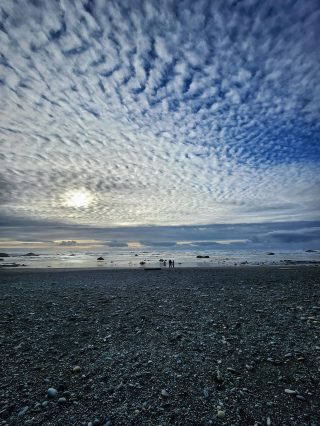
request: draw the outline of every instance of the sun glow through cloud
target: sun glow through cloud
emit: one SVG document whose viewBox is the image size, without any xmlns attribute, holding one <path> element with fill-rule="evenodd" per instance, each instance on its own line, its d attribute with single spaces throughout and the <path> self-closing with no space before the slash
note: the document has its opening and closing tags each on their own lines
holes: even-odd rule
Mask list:
<svg viewBox="0 0 320 426">
<path fill-rule="evenodd" d="M 88 208 L 92 203 L 94 199 L 93 195 L 88 191 L 84 189 L 81 189 L 77 190 L 73 190 L 65 194 L 64 198 L 65 200 L 65 205 L 76 209 L 81 208 Z"/>
</svg>

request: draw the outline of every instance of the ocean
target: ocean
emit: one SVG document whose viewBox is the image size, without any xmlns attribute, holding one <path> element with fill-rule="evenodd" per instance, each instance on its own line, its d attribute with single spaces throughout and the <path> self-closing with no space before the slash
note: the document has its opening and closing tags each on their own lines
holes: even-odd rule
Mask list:
<svg viewBox="0 0 320 426">
<path fill-rule="evenodd" d="M 105 268 L 128 268 L 161 267 L 168 267 L 168 260 L 172 258 L 175 262 L 175 267 L 199 267 L 244 266 L 268 265 L 313 264 L 320 261 L 320 250 L 312 251 L 297 250 L 293 251 L 285 250 L 273 252 L 258 250 L 246 251 L 248 250 L 196 250 L 192 251 L 166 250 L 144 250 L 112 249 L 112 250 L 96 252 L 76 252 L 42 253 L 36 256 L 26 256 L 19 253 L 11 253 L 10 257 L 1 259 L 1 265 L 15 264 L 24 265 L 24 268 L 88 268 L 92 267 Z M 166 266 L 160 260 L 167 260 Z M 205 258 L 199 258 L 196 256 L 209 256 Z M 100 256 L 105 260 L 96 260 Z"/>
</svg>

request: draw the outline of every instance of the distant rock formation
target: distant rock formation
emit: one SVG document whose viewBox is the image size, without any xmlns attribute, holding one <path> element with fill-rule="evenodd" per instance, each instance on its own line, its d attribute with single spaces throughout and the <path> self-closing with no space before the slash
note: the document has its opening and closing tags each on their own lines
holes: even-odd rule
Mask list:
<svg viewBox="0 0 320 426">
<path fill-rule="evenodd" d="M 195 257 L 200 258 L 209 258 L 209 255 L 198 255 Z"/>
<path fill-rule="evenodd" d="M 30 252 L 24 255 L 22 256 L 34 257 L 39 256 L 39 255 L 32 252 Z"/>
<path fill-rule="evenodd" d="M 267 255 L 274 255 L 276 254 L 272 252 L 268 252 Z"/>
<path fill-rule="evenodd" d="M 6 253 L 0 253 L 0 257 L 3 257 L 1 258 L 6 257 L 10 257 L 10 255 Z"/>
<path fill-rule="evenodd" d="M 97 260 L 99 261 L 103 261 L 105 259 L 102 257 L 98 257 Z"/>
</svg>

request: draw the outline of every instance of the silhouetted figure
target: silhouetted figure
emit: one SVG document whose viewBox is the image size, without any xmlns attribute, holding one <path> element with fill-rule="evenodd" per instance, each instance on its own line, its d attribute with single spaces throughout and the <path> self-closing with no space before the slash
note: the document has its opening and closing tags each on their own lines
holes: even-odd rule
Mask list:
<svg viewBox="0 0 320 426">
<path fill-rule="evenodd" d="M 174 268 L 175 267 L 174 262 L 174 260 L 172 260 L 172 267 Z"/>
<path fill-rule="evenodd" d="M 166 266 L 166 260 L 164 260 L 163 265 L 165 268 Z"/>
<path fill-rule="evenodd" d="M 172 262 L 170 258 L 169 261 L 169 267 L 172 267 Z"/>
</svg>

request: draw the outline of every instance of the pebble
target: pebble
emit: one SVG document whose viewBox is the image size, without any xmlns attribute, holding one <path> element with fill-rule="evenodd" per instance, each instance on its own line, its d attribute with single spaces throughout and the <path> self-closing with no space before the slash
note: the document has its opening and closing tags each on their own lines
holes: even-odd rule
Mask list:
<svg viewBox="0 0 320 426">
<path fill-rule="evenodd" d="M 266 422 L 267 426 L 271 426 L 272 423 L 270 417 L 267 417 L 267 421 Z"/>
<path fill-rule="evenodd" d="M 58 395 L 58 391 L 54 388 L 49 388 L 47 392 L 48 397 L 53 398 L 57 396 Z"/>
<path fill-rule="evenodd" d="M 78 373 L 81 371 L 81 367 L 78 365 L 77 365 L 73 367 L 73 372 Z"/>
<path fill-rule="evenodd" d="M 225 411 L 221 410 L 218 410 L 217 414 L 218 418 L 224 418 L 225 416 Z"/>
<path fill-rule="evenodd" d="M 223 381 L 222 375 L 221 374 L 219 370 L 218 369 L 216 376 L 216 380 L 218 383 L 222 383 Z"/>
<path fill-rule="evenodd" d="M 46 408 L 48 405 L 48 401 L 43 401 L 41 405 L 42 405 L 43 408 Z"/>
<path fill-rule="evenodd" d="M 18 417 L 23 417 L 26 413 L 27 412 L 29 407 L 27 406 L 25 407 L 18 413 Z"/>
<path fill-rule="evenodd" d="M 299 393 L 295 390 L 287 389 L 285 389 L 285 393 L 292 395 L 296 395 Z"/>
<path fill-rule="evenodd" d="M 162 389 L 161 392 L 161 396 L 165 397 L 169 397 L 170 396 L 166 389 Z"/>
<path fill-rule="evenodd" d="M 204 397 L 207 398 L 209 397 L 209 390 L 207 386 L 205 386 L 203 390 Z"/>
<path fill-rule="evenodd" d="M 67 403 L 65 402 L 67 401 L 65 397 L 61 397 L 58 399 L 58 403 L 61 404 Z"/>
</svg>

